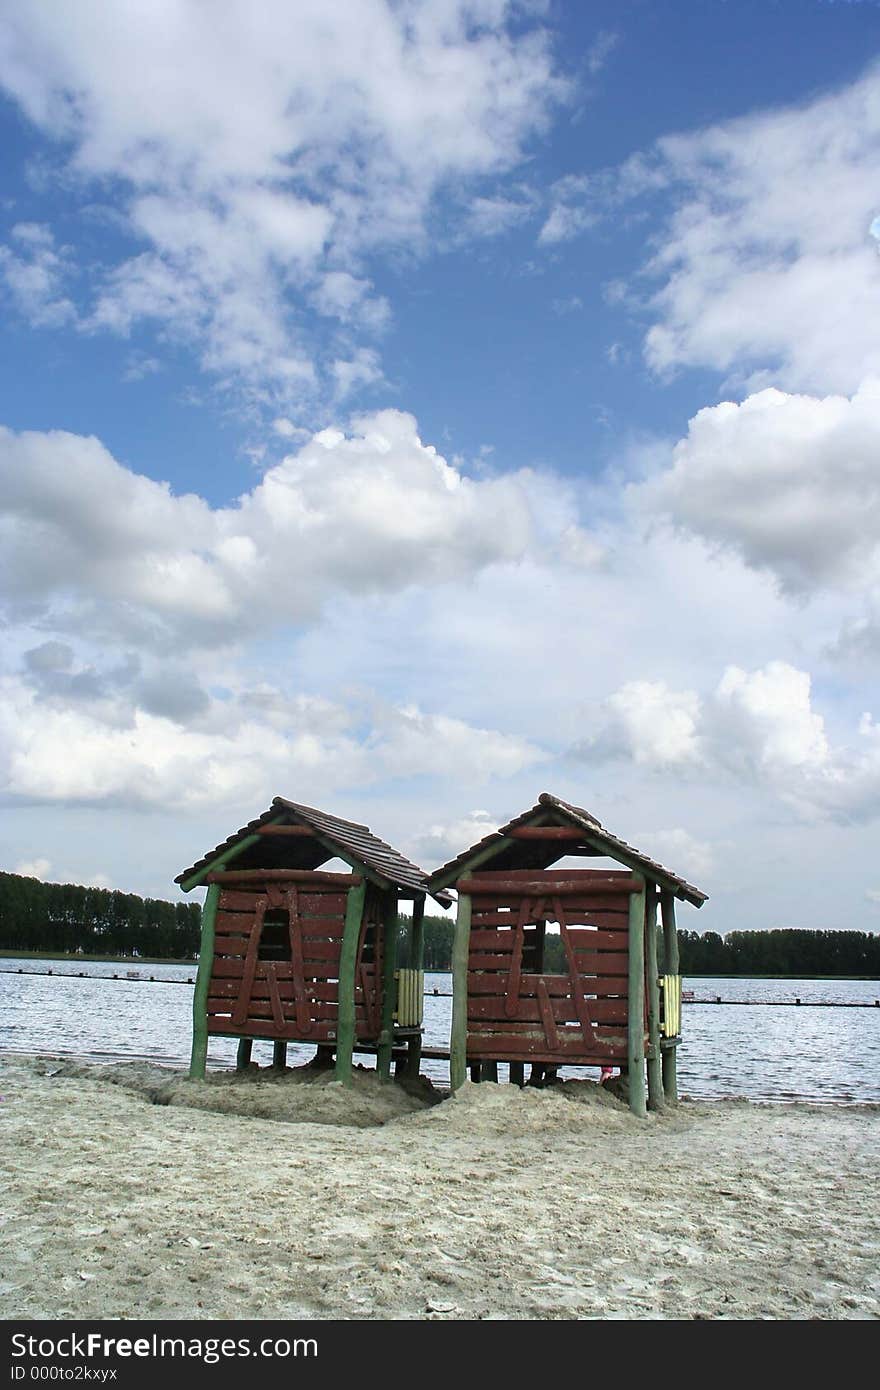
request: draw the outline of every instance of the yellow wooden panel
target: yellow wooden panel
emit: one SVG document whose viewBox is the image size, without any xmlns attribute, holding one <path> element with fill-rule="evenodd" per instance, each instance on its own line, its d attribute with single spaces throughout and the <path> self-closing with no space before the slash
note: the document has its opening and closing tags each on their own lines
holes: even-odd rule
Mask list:
<svg viewBox="0 0 880 1390">
<path fill-rule="evenodd" d="M 423 972 L 409 969 L 402 969 L 397 972 L 397 1007 L 394 1019 L 400 1027 L 418 1027 L 422 1025 L 424 980 Z"/>
<path fill-rule="evenodd" d="M 668 1037 L 677 1037 L 681 1030 L 681 975 L 666 975 L 662 977 L 663 999 L 663 1036 Z"/>
</svg>

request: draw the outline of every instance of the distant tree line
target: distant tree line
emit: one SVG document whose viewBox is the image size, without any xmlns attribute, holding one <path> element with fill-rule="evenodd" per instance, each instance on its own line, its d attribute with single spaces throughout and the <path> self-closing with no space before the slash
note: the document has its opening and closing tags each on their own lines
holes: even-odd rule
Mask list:
<svg viewBox="0 0 880 1390">
<path fill-rule="evenodd" d="M 107 889 L 51 883 L 0 871 L 0 949 L 11 950 L 193 958 L 199 953 L 201 912 L 199 903 L 172 903 Z M 853 931 L 819 931 L 779 929 L 762 931 L 733 931 L 723 937 L 716 933 L 678 930 L 681 974 L 689 975 L 880 976 L 880 935 Z M 424 969 L 431 971 L 450 970 L 454 923 L 449 917 L 426 914 L 424 921 Z M 545 938 L 545 970 L 552 973 L 566 970 L 562 939 L 550 930 Z M 410 964 L 407 956 L 410 919 L 401 915 L 401 965 Z M 664 969 L 662 934 L 658 932 L 660 970 Z"/>
<path fill-rule="evenodd" d="M 199 951 L 201 910 L 198 903 L 171 903 L 117 891 L 69 884 L 45 883 L 37 879 L 0 871 L 0 949 L 42 952 L 78 952 L 125 956 L 194 957 Z"/>
<path fill-rule="evenodd" d="M 880 935 L 856 931 L 775 929 L 763 931 L 733 931 L 722 937 L 712 932 L 678 931 L 681 962 L 681 974 L 701 975 L 880 976 Z"/>
<path fill-rule="evenodd" d="M 880 976 L 880 935 L 853 931 L 775 929 L 760 931 L 733 931 L 723 937 L 715 933 L 678 930 L 681 973 L 687 975 Z M 427 915 L 424 920 L 425 970 L 450 970 L 454 924 L 451 918 Z M 561 938 L 550 930 L 545 939 L 545 970 L 550 973 L 563 972 L 567 969 Z M 664 969 L 662 932 L 658 932 L 658 957 L 660 969 Z M 407 933 L 410 919 L 401 916 L 401 928 Z"/>
<path fill-rule="evenodd" d="M 426 914 L 424 918 L 424 970 L 429 971 L 444 971 L 451 968 L 451 960 L 454 925 L 454 920 L 450 918 Z M 409 916 L 400 915 L 398 920 L 400 932 L 398 960 L 400 965 L 405 968 L 410 965 L 409 952 L 409 936 L 411 921 Z"/>
</svg>

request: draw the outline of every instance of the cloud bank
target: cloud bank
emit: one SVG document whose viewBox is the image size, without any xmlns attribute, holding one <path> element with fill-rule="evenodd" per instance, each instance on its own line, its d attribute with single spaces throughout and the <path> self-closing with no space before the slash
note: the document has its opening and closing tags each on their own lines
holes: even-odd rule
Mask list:
<svg viewBox="0 0 880 1390">
<path fill-rule="evenodd" d="M 354 420 L 350 435 L 337 428 L 323 430 L 267 472 L 258 484 L 230 507 L 214 508 L 196 495 L 176 496 L 168 485 L 134 473 L 114 459 L 98 440 L 60 432 L 16 434 L 0 430 L 0 533 L 3 539 L 3 586 L 12 615 L 54 615 L 61 627 L 99 607 L 101 625 L 119 633 L 208 647 L 241 640 L 281 625 L 313 621 L 331 596 L 342 593 L 368 595 L 465 579 L 490 565 L 522 559 L 567 515 L 570 546 L 579 534 L 563 492 L 552 481 L 526 472 L 473 480 L 420 440 L 413 417 L 388 410 Z"/>
<path fill-rule="evenodd" d="M 388 324 L 389 303 L 375 288 L 366 261 L 375 254 L 421 255 L 431 244 L 430 210 L 441 194 L 467 208 L 472 181 L 502 176 L 517 165 L 568 89 L 556 72 L 548 32 L 508 0 L 449 0 L 441 4 L 399 6 L 386 0 L 266 0 L 254 9 L 218 2 L 206 24 L 203 7 L 188 0 L 169 0 L 156 8 L 122 0 L 111 8 L 56 3 L 7 11 L 0 23 L 0 85 L 54 146 L 62 178 L 87 201 L 114 192 L 114 222 L 130 245 L 113 263 L 77 267 L 87 280 L 74 313 L 82 330 L 126 335 L 148 325 L 196 350 L 203 369 L 246 390 L 254 401 L 308 401 L 352 382 L 343 364 L 364 362 L 349 334 L 373 336 Z M 74 317 L 73 282 L 49 242 L 0 254 L 0 271 L 21 308 L 35 325 Z M 345 331 L 313 339 L 301 320 L 305 304 Z M 475 209 L 477 236 L 498 210 Z"/>
</svg>

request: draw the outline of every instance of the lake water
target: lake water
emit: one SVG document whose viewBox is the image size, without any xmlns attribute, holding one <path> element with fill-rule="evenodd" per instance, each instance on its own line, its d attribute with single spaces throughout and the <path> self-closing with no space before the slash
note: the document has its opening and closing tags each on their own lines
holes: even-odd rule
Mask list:
<svg viewBox="0 0 880 1390">
<path fill-rule="evenodd" d="M 743 1097 L 778 1102 L 806 1099 L 828 1104 L 880 1102 L 880 1007 L 814 1007 L 818 1004 L 873 1005 L 880 996 L 879 981 L 719 979 L 684 979 L 696 999 L 683 1005 L 683 1044 L 679 1051 L 679 1091 L 695 1098 Z M 191 1007 L 195 965 L 118 965 L 113 963 L 0 959 L 0 1053 L 40 1054 L 102 1062 L 143 1060 L 180 1068 L 188 1063 L 191 1038 Z M 426 978 L 425 1046 L 448 1047 L 451 1012 L 451 980 L 447 974 L 427 974 Z M 235 1062 L 236 1040 L 212 1039 L 209 1045 L 209 1066 L 227 1067 Z M 449 1084 L 447 1063 L 424 1061 L 423 1070 L 441 1085 Z M 313 1048 L 290 1044 L 287 1057 L 292 1066 L 313 1056 Z M 255 1043 L 252 1057 L 265 1066 L 271 1061 L 271 1043 Z M 598 1076 L 596 1069 L 565 1068 L 562 1075 Z M 777 1006 L 749 1003 L 762 1000 L 783 1002 Z M 127 970 L 137 971 L 138 979 L 125 979 Z"/>
</svg>

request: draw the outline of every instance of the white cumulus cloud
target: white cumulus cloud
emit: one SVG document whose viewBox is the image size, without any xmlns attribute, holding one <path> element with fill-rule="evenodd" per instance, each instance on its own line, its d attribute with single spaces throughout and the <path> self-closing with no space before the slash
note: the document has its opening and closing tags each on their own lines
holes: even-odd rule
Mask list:
<svg viewBox="0 0 880 1390">
<path fill-rule="evenodd" d="M 697 762 L 700 757 L 698 734 L 700 699 L 694 691 L 673 691 L 662 681 L 634 680 L 628 682 L 606 699 L 606 727 L 595 745 L 595 751 L 602 756 L 615 756 L 625 752 L 637 763 L 653 767 L 680 766 Z"/>
<path fill-rule="evenodd" d="M 851 397 L 792 395 L 770 388 L 749 396 L 740 404 L 729 402 L 703 409 L 690 422 L 687 436 L 675 446 L 671 468 L 632 491 L 633 501 L 667 512 L 674 522 L 712 542 L 732 547 L 749 565 L 771 571 L 785 590 L 801 593 L 836 584 L 866 588 L 877 579 L 880 535 L 880 380 L 867 383 Z"/>
<path fill-rule="evenodd" d="M 4 589 L 13 612 L 56 613 L 62 629 L 83 606 L 99 604 L 104 621 L 117 629 L 183 635 L 198 646 L 226 642 L 281 624 L 311 621 L 334 594 L 375 594 L 460 580 L 494 564 L 519 560 L 566 516 L 559 488 L 528 473 L 472 480 L 420 439 L 412 416 L 388 409 L 353 421 L 350 435 L 337 428 L 323 431 L 275 466 L 232 506 L 214 508 L 196 495 L 175 496 L 168 485 L 137 475 L 116 461 L 98 440 L 60 432 L 16 434 L 0 430 L 0 533 L 3 539 Z"/>
<path fill-rule="evenodd" d="M 707 366 L 796 390 L 852 392 L 867 375 L 880 373 L 880 346 L 875 329 L 880 312 L 880 256 L 870 230 L 877 211 L 880 182 L 880 67 L 874 65 L 854 84 L 797 106 L 771 110 L 658 142 L 655 162 L 642 171 L 652 188 L 660 182 L 676 192 L 675 210 L 664 225 L 649 270 L 665 281 L 651 302 L 657 319 L 645 341 L 647 360 L 659 372 L 680 366 Z"/>
<path fill-rule="evenodd" d="M 0 87 L 50 140 L 84 196 L 113 188 L 131 247 L 92 281 L 78 308 L 81 327 L 125 334 L 146 320 L 193 348 L 206 370 L 277 400 L 298 400 L 315 390 L 322 368 L 296 313 L 305 303 L 370 333 L 383 328 L 388 308 L 360 272 L 365 253 L 403 248 L 409 256 L 431 245 L 430 212 L 436 197 L 485 177 L 496 180 L 523 159 L 530 137 L 542 129 L 567 87 L 554 70 L 549 38 L 541 23 L 509 0 L 464 0 L 399 6 L 390 0 L 265 0 L 258 6 L 173 0 L 154 7 L 120 0 L 111 7 L 57 3 L 7 9 L 0 21 Z M 52 249 L 37 246 L 27 264 L 7 251 L 1 270 L 38 323 L 62 311 L 52 282 L 58 267 Z"/>
<path fill-rule="evenodd" d="M 237 699 L 207 701 L 193 722 L 148 710 L 135 683 L 112 702 L 44 699 L 37 685 L 17 675 L 0 679 L 0 774 L 8 795 L 16 801 L 117 806 L 125 809 L 175 806 L 182 812 L 217 806 L 259 806 L 281 789 L 294 788 L 302 799 L 325 798 L 335 788 L 453 775 L 463 765 L 476 780 L 510 776 L 546 757 L 540 746 L 520 736 L 473 725 L 453 717 L 377 701 L 347 704 L 270 689 L 243 690 Z"/>
<path fill-rule="evenodd" d="M 631 681 L 605 700 L 594 733 L 574 750 L 584 761 L 610 759 L 632 762 L 658 775 L 699 780 L 719 786 L 734 784 L 764 790 L 805 818 L 845 823 L 873 818 L 880 810 L 880 726 L 865 712 L 849 742 L 833 743 L 829 737 L 824 716 L 814 708 L 810 675 L 779 659 L 750 672 L 732 664 L 725 669 L 715 687 L 702 693 L 672 690 L 659 682 Z"/>
</svg>

